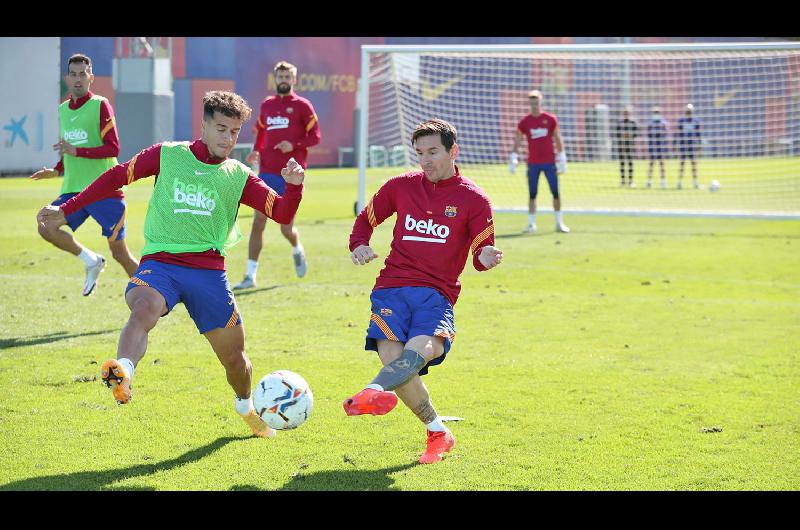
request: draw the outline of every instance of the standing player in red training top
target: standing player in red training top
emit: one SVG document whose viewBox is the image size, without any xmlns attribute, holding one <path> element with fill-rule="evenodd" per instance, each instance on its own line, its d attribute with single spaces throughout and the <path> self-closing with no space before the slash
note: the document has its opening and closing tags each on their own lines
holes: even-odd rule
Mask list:
<svg viewBox="0 0 800 530">
<path fill-rule="evenodd" d="M 116 157 L 121 149 L 112 106 L 106 98 L 92 93 L 90 87 L 94 80 L 91 58 L 82 54 L 74 54 L 68 60 L 68 72 L 64 79 L 71 97 L 59 106 L 60 141 L 52 147 L 60 153 L 61 159 L 54 168 L 44 168 L 31 175 L 30 179 L 39 180 L 64 175 L 60 196 L 51 204 L 60 205 L 83 190 L 105 171 L 118 163 Z M 111 254 L 130 276 L 135 272 L 138 264 L 125 243 L 126 229 L 125 225 L 126 207 L 122 190 L 113 190 L 91 206 L 74 211 L 66 220 L 69 227 L 74 233 L 90 216 L 100 225 L 102 235 L 106 237 Z M 86 275 L 82 292 L 85 297 L 94 292 L 98 278 L 106 263 L 105 258 L 80 244 L 71 234 L 57 227 L 39 225 L 39 235 L 58 248 L 79 257 L 85 263 Z"/>
<path fill-rule="evenodd" d="M 252 366 L 244 350 L 245 333 L 242 319 L 226 276 L 224 258 L 227 249 L 242 237 L 235 226 L 239 205 L 244 204 L 279 222 L 286 222 L 294 216 L 302 197 L 304 169 L 291 158 L 281 173 L 286 181 L 286 195 L 280 196 L 239 161 L 227 158 L 234 147 L 243 123 L 252 111 L 243 98 L 231 92 L 214 91 L 205 94 L 201 138 L 191 142 L 166 142 L 146 148 L 129 161 L 109 169 L 84 191 L 60 206 L 46 206 L 38 213 L 39 224 L 57 227 L 66 223 L 65 218 L 115 190 L 140 179 L 155 176 L 155 182 L 144 224 L 144 246 L 140 265 L 128 283 L 125 296 L 131 314 L 119 337 L 117 358 L 102 363 L 101 376 L 119 404 L 129 403 L 135 368 L 146 352 L 149 331 L 179 303 L 183 303 L 199 332 L 206 337 L 225 370 L 228 382 L 235 392 L 234 406 L 256 436 L 269 437 L 275 434 L 255 412 L 251 395 Z"/>
<path fill-rule="evenodd" d="M 277 94 L 265 99 L 262 103 L 256 127 L 257 134 L 253 150 L 248 157 L 248 163 L 259 163 L 259 177 L 282 196 L 284 189 L 284 180 L 279 174 L 290 158 L 294 158 L 303 168 L 307 167 L 307 149 L 320 143 L 321 134 L 316 113 L 310 101 L 295 94 L 294 87 L 297 81 L 297 68 L 288 62 L 280 61 L 273 67 Z M 263 235 L 267 218 L 256 210 L 249 240 L 249 249 L 247 269 L 244 279 L 233 288 L 240 289 L 255 287 L 259 256 L 263 245 Z M 280 231 L 293 248 L 293 258 L 297 276 L 302 278 L 307 273 L 307 261 L 297 230 L 294 226 L 294 218 L 280 225 Z"/>
<path fill-rule="evenodd" d="M 529 223 L 525 232 L 536 232 L 535 216 L 539 177 L 541 172 L 545 173 L 553 198 L 553 207 L 556 218 L 556 231 L 567 233 L 571 230 L 562 221 L 561 202 L 558 181 L 558 173 L 566 173 L 566 155 L 564 150 L 557 117 L 553 114 L 541 110 L 543 97 L 542 92 L 533 89 L 528 95 L 531 108 L 531 113 L 522 118 L 518 124 L 511 155 L 512 173 L 518 161 L 518 150 L 523 137 L 527 138 L 528 153 L 529 213 Z"/>
<path fill-rule="evenodd" d="M 352 262 L 363 265 L 378 257 L 369 244 L 374 228 L 393 214 L 397 214 L 390 251 L 371 294 L 371 316 L 364 349 L 376 351 L 384 366 L 366 388 L 342 403 L 347 415 L 384 415 L 394 408 L 398 396 L 427 427 L 427 447 L 419 462 L 436 463 L 456 444 L 452 433 L 443 425 L 432 404 L 427 390 L 420 377 L 428 372 L 428 368 L 443 362 L 455 337 L 453 309 L 461 288 L 459 278 L 469 255 L 476 270 L 483 271 L 494 267 L 502 261 L 502 252 L 494 246 L 494 230 L 491 205 L 487 196 L 475 183 L 461 175 L 455 161 L 458 154 L 455 127 L 444 121 L 436 119 L 419 124 L 412 135 L 411 142 L 418 155 L 422 171 L 408 173 L 392 178 L 381 187 L 356 219 L 349 241 Z"/>
</svg>

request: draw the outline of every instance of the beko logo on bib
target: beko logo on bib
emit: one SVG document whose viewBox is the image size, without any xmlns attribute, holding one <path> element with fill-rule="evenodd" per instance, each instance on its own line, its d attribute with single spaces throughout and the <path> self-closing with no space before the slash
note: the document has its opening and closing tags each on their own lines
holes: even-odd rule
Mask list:
<svg viewBox="0 0 800 530">
<path fill-rule="evenodd" d="M 88 134 L 85 130 L 81 129 L 74 129 L 69 131 L 64 131 L 64 140 L 73 145 L 79 145 L 88 142 Z"/>
<path fill-rule="evenodd" d="M 403 236 L 403 240 L 419 241 L 439 243 L 446 243 L 446 238 L 450 235 L 450 230 L 448 226 L 434 223 L 432 219 L 422 220 L 417 220 L 407 213 L 405 220 L 405 229 L 411 231 L 426 235 L 435 236 L 435 237 Z"/>
<path fill-rule="evenodd" d="M 216 203 L 219 199 L 219 194 L 215 191 L 205 187 L 201 184 L 186 184 L 175 178 L 174 187 L 173 203 L 183 204 L 200 208 L 201 209 L 175 209 L 173 213 L 188 213 L 196 215 L 205 215 L 210 216 L 212 211 L 216 208 Z"/>
</svg>

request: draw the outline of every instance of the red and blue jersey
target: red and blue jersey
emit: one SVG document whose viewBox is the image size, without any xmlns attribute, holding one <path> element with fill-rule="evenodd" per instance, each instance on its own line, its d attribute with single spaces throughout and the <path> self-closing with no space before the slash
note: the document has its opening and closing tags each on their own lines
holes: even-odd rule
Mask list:
<svg viewBox="0 0 800 530">
<path fill-rule="evenodd" d="M 517 129 L 521 133 L 526 137 L 528 145 L 528 164 L 551 164 L 555 163 L 554 132 L 558 125 L 558 120 L 556 116 L 547 112 L 543 112 L 536 116 L 529 114 L 522 118 L 518 124 Z"/>
<path fill-rule="evenodd" d="M 290 158 L 294 158 L 303 168 L 307 167 L 308 148 L 320 142 L 321 134 L 316 113 L 310 101 L 292 93 L 284 96 L 276 95 L 266 98 L 262 103 L 255 127 L 256 137 L 253 148 L 260 154 L 260 164 L 259 173 L 279 174 Z M 275 148 L 281 141 L 289 141 L 294 149 L 287 153 Z"/>
<path fill-rule="evenodd" d="M 455 306 L 461 287 L 459 277 L 465 266 L 467 257 L 472 254 L 473 267 L 480 271 L 486 270 L 478 258 L 481 248 L 494 245 L 494 228 L 490 200 L 477 184 L 462 176 L 456 166 L 454 176 L 433 184 L 422 171 L 408 173 L 391 178 L 375 194 L 357 217 L 350 235 L 349 246 L 351 251 L 361 245 L 368 245 L 374 228 L 393 214 L 397 214 L 390 251 L 373 289 L 413 286 L 431 287 L 438 290 Z"/>
</svg>

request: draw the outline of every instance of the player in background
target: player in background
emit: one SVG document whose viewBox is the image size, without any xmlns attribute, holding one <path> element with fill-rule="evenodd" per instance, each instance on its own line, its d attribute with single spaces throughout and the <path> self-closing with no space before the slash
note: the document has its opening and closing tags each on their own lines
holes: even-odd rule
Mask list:
<svg viewBox="0 0 800 530">
<path fill-rule="evenodd" d="M 638 125 L 636 121 L 630 118 L 630 108 L 623 109 L 623 117 L 616 125 L 616 133 L 619 159 L 620 161 L 620 187 L 625 186 L 625 166 L 627 161 L 628 169 L 628 187 L 635 187 L 633 180 L 633 157 L 635 153 L 635 138 L 637 137 Z"/>
<path fill-rule="evenodd" d="M 518 149 L 523 138 L 527 139 L 528 149 L 529 219 L 529 223 L 524 232 L 536 232 L 535 216 L 539 177 L 541 172 L 545 174 L 553 199 L 553 207 L 556 219 L 556 231 L 567 233 L 571 230 L 562 222 L 561 201 L 558 182 L 558 174 L 566 172 L 566 156 L 556 115 L 542 111 L 543 94 L 539 91 L 535 89 L 528 94 L 531 113 L 523 117 L 518 123 L 511 155 L 512 174 L 518 161 Z"/>
<path fill-rule="evenodd" d="M 60 195 L 52 204 L 60 205 L 83 190 L 105 171 L 116 165 L 120 147 L 113 108 L 107 99 L 90 91 L 94 78 L 91 59 L 84 54 L 74 54 L 68 60 L 68 71 L 64 78 L 70 97 L 59 106 L 60 141 L 52 147 L 62 156 L 55 168 L 44 168 L 31 175 L 31 179 L 40 180 L 64 175 Z M 123 191 L 113 190 L 90 206 L 74 211 L 65 222 L 74 233 L 90 215 L 100 226 L 102 235 L 106 237 L 112 257 L 125 269 L 127 276 L 133 275 L 138 264 L 125 243 L 125 228 L 126 208 Z M 87 297 L 94 292 L 98 278 L 106 263 L 105 258 L 80 244 L 70 233 L 57 227 L 38 225 L 38 231 L 41 237 L 55 246 L 80 258 L 85 265 L 86 273 L 82 294 Z"/>
<path fill-rule="evenodd" d="M 321 133 L 316 113 L 310 101 L 297 95 L 294 90 L 297 80 L 297 68 L 288 62 L 280 61 L 273 67 L 277 94 L 266 98 L 262 103 L 256 126 L 256 138 L 253 150 L 247 159 L 250 164 L 259 164 L 259 177 L 279 194 L 283 195 L 284 181 L 279 174 L 290 158 L 294 158 L 303 168 L 307 167 L 307 149 L 320 143 Z M 256 210 L 249 239 L 247 270 L 244 279 L 233 288 L 240 289 L 255 287 L 259 256 L 263 245 L 263 234 L 267 221 L 265 216 Z M 307 261 L 298 231 L 294 226 L 294 218 L 280 225 L 281 232 L 291 246 L 297 276 L 302 278 L 307 273 Z"/>
<path fill-rule="evenodd" d="M 652 183 L 652 175 L 654 163 L 658 162 L 660 166 L 660 188 L 665 190 L 666 186 L 664 159 L 667 148 L 668 122 L 662 116 L 660 107 L 654 106 L 652 109 L 652 114 L 650 119 L 647 123 L 648 153 L 649 162 L 648 169 L 648 177 L 646 187 L 651 189 Z"/>
<path fill-rule="evenodd" d="M 684 117 L 679 118 L 677 125 L 677 129 L 676 138 L 678 145 L 680 156 L 679 178 L 676 188 L 681 190 L 684 171 L 684 162 L 688 158 L 692 164 L 693 185 L 696 190 L 700 187 L 698 180 L 696 155 L 700 147 L 701 135 L 701 125 L 699 120 L 693 116 L 694 108 L 692 104 L 687 104 Z"/>
<path fill-rule="evenodd" d="M 398 396 L 427 428 L 427 448 L 418 460 L 422 463 L 436 463 L 456 444 L 453 435 L 443 424 L 431 402 L 428 391 L 420 377 L 428 372 L 429 367 L 443 362 L 455 337 L 454 309 L 461 287 L 459 277 L 469 256 L 476 270 L 482 271 L 493 268 L 501 262 L 503 253 L 494 246 L 494 230 L 490 200 L 475 183 L 462 175 L 454 162 L 459 152 L 456 128 L 443 120 L 433 119 L 419 124 L 412 134 L 411 143 L 417 153 L 422 171 L 411 172 L 391 178 L 375 194 L 356 218 L 349 241 L 352 263 L 363 265 L 378 257 L 369 244 L 375 227 L 396 213 L 391 249 L 371 294 L 371 316 L 366 338 L 365 350 L 375 350 L 384 366 L 364 390 L 345 400 L 343 405 L 347 415 L 385 415 L 396 405 Z"/>
<path fill-rule="evenodd" d="M 288 222 L 295 214 L 302 197 L 304 169 L 291 158 L 281 173 L 286 181 L 285 195 L 280 196 L 239 161 L 227 158 L 235 146 L 242 125 L 250 116 L 251 110 L 244 99 L 231 92 L 214 91 L 205 94 L 201 138 L 191 142 L 165 142 L 146 148 L 127 162 L 109 169 L 84 191 L 59 206 L 46 206 L 39 212 L 38 221 L 49 228 L 65 224 L 65 218 L 116 189 L 140 179 L 155 176 L 155 183 L 145 219 L 143 256 L 140 265 L 128 284 L 125 297 L 131 314 L 119 337 L 117 358 L 102 363 L 101 376 L 119 404 L 129 403 L 136 366 L 145 354 L 150 330 L 180 302 L 184 304 L 198 331 L 206 337 L 225 370 L 228 382 L 235 392 L 234 406 L 255 435 L 265 437 L 275 434 L 255 412 L 251 394 L 252 365 L 245 353 L 244 325 L 226 276 L 224 258 L 226 250 L 242 237 L 235 225 L 239 205 L 244 204 L 279 222 Z"/>
</svg>

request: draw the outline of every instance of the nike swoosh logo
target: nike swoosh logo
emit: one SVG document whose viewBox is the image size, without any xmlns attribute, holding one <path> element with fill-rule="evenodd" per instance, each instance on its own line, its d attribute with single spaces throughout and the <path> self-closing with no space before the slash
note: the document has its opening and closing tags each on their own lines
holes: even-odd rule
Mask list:
<svg viewBox="0 0 800 530">
<path fill-rule="evenodd" d="M 722 108 L 729 101 L 738 93 L 738 89 L 733 89 L 724 94 L 721 94 L 717 91 L 715 91 L 714 100 L 714 107 L 717 109 Z"/>
<path fill-rule="evenodd" d="M 79 116 L 75 116 L 69 119 L 71 120 L 69 121 L 73 121 L 77 119 L 78 117 Z"/>
<path fill-rule="evenodd" d="M 420 90 L 423 100 L 428 101 L 432 101 L 436 99 L 449 88 L 463 79 L 463 75 L 459 77 L 453 78 L 440 84 L 433 86 L 426 80 L 422 81 Z"/>
<path fill-rule="evenodd" d="M 195 171 L 195 175 L 199 175 L 198 176 L 202 175 L 206 175 L 209 173 L 205 172 L 200 172 L 196 170 Z"/>
<path fill-rule="evenodd" d="M 487 223 L 491 223 L 492 221 L 492 219 L 491 218 L 487 218 Z"/>
</svg>

